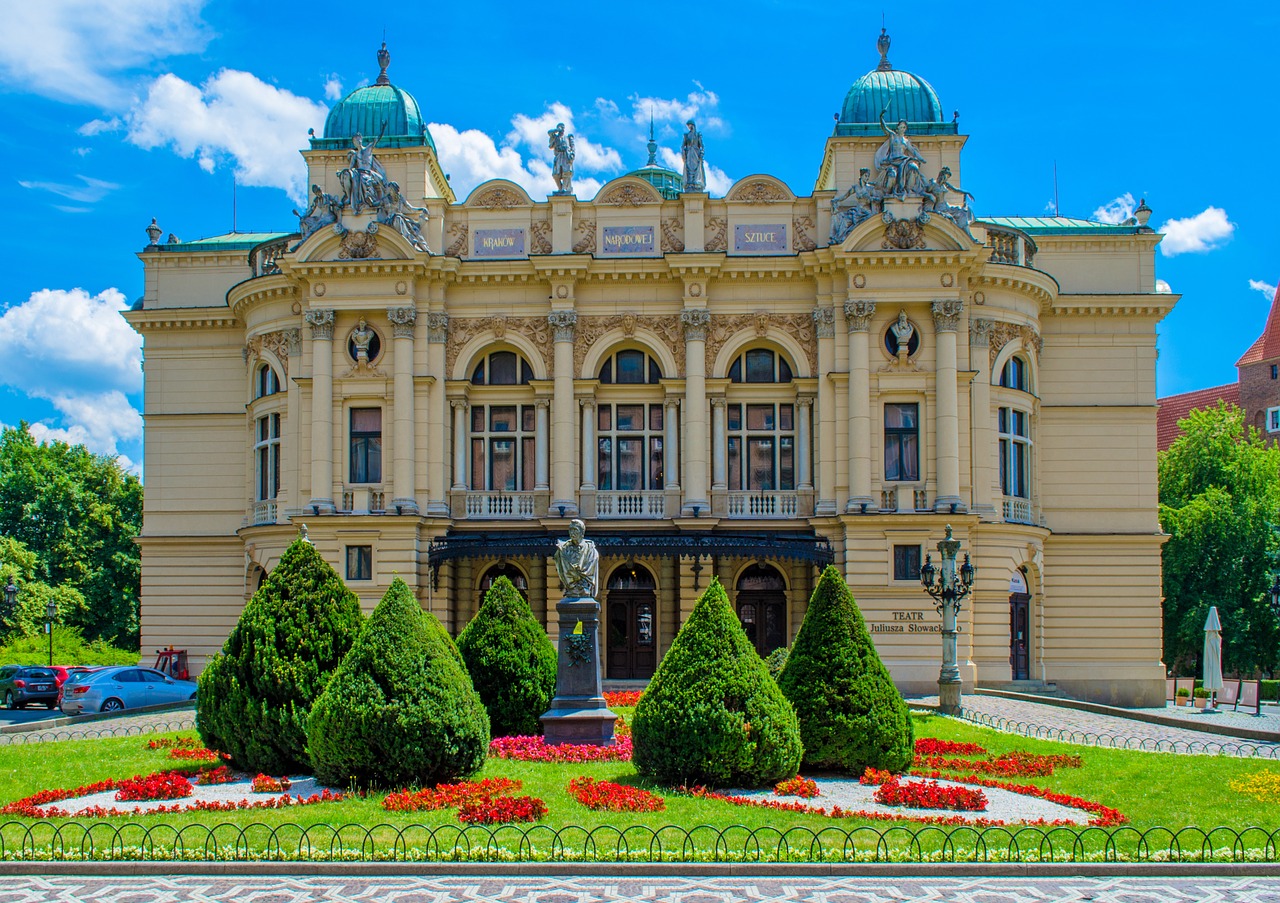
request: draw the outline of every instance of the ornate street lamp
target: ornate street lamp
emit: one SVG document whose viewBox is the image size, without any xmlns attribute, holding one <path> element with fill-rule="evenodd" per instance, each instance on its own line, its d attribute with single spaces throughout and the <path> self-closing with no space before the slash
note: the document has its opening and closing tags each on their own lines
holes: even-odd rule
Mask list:
<svg viewBox="0 0 1280 903">
<path fill-rule="evenodd" d="M 1280 619 L 1280 573 L 1276 573 L 1273 585 L 1269 588 L 1269 597 L 1272 610 L 1275 615 Z"/>
<path fill-rule="evenodd" d="M 19 591 L 15 580 L 11 578 L 9 582 L 3 589 L 5 610 L 2 614 L 6 617 L 10 616 L 16 610 L 18 593 Z"/>
<path fill-rule="evenodd" d="M 48 644 L 49 656 L 49 666 L 52 667 L 53 663 L 53 646 L 52 627 L 57 615 L 57 603 L 51 600 L 46 604 L 46 632 L 49 638 Z"/>
<path fill-rule="evenodd" d="M 927 555 L 920 572 L 921 583 L 926 592 L 937 601 L 936 608 L 942 616 L 943 658 L 938 682 L 940 706 L 942 714 L 957 715 L 961 713 L 961 682 L 957 658 L 957 618 L 963 598 L 970 593 L 976 574 L 967 552 L 957 573 L 956 562 L 961 543 L 953 538 L 951 525 L 946 525 L 944 539 L 936 545 L 941 558 L 941 565 L 936 569 L 931 562 L 931 556 Z"/>
</svg>

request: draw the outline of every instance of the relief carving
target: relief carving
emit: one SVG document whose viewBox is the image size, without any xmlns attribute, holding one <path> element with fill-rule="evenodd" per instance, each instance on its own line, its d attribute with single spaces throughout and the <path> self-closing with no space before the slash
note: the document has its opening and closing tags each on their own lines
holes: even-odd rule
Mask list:
<svg viewBox="0 0 1280 903">
<path fill-rule="evenodd" d="M 621 328 L 626 336 L 632 336 L 638 327 L 650 330 L 659 336 L 676 359 L 679 372 L 683 372 L 685 364 L 685 348 L 678 315 L 646 317 L 627 313 L 613 316 L 584 316 L 577 319 L 575 334 L 574 359 L 574 374 L 589 377 L 593 374 L 583 374 L 583 367 L 587 353 L 603 336 L 613 330 Z"/>
<path fill-rule="evenodd" d="M 704 247 L 706 251 L 727 251 L 727 217 L 710 217 L 706 219 Z"/>
<path fill-rule="evenodd" d="M 896 220 L 885 225 L 884 237 L 881 248 L 885 250 L 897 249 L 901 250 L 920 249 L 925 248 L 924 229 L 920 224 L 913 220 Z"/>
<path fill-rule="evenodd" d="M 799 252 L 815 250 L 818 245 L 813 235 L 814 224 L 811 217 L 804 215 L 793 218 L 793 250 Z"/>
<path fill-rule="evenodd" d="M 499 209 L 506 210 L 524 204 L 524 199 L 516 192 L 506 187 L 496 187 L 485 192 L 476 199 L 473 205 L 489 209 Z"/>
<path fill-rule="evenodd" d="M 774 330 L 786 333 L 796 339 L 805 349 L 810 371 L 817 373 L 817 352 L 814 323 L 812 312 L 800 314 L 780 314 L 761 311 L 755 313 L 725 316 L 719 315 L 712 316 L 706 342 L 706 371 L 711 374 L 714 362 L 720 350 L 729 339 L 744 329 L 753 328 L 757 335 L 764 336 Z"/>
<path fill-rule="evenodd" d="M 446 334 L 446 371 L 451 374 L 461 350 L 474 336 L 494 330 L 494 317 L 460 318 L 445 318 L 440 330 Z M 544 364 L 552 359 L 552 333 L 550 325 L 545 317 L 505 317 L 504 332 L 509 331 L 522 335 L 534 344 L 542 358 Z"/>
<path fill-rule="evenodd" d="M 647 191 L 634 184 L 623 184 L 611 189 L 598 199 L 597 203 L 609 204 L 615 206 L 636 207 L 649 203 L 659 202 L 660 199 L 653 190 Z"/>
<path fill-rule="evenodd" d="M 788 194 L 782 190 L 777 185 L 765 180 L 754 180 L 737 187 L 727 196 L 726 200 L 739 201 L 754 205 L 789 200 Z"/>
<path fill-rule="evenodd" d="M 674 218 L 669 218 L 661 220 L 661 252 L 666 253 L 678 253 L 683 252 L 685 248 L 683 240 L 683 225 L 682 220 Z"/>
<path fill-rule="evenodd" d="M 1003 321 L 993 321 L 989 333 L 989 362 L 992 366 L 1006 344 L 1019 338 L 1025 347 L 1034 349 L 1037 354 L 1041 352 L 1043 345 L 1043 339 L 1032 326 L 1011 323 Z"/>
<path fill-rule="evenodd" d="M 578 237 L 572 248 L 574 254 L 594 254 L 596 250 L 596 222 L 592 220 L 583 220 L 576 223 L 575 230 Z"/>
<path fill-rule="evenodd" d="M 551 224 L 547 221 L 533 222 L 530 229 L 530 253 L 539 255 L 552 253 L 551 230 Z"/>
<path fill-rule="evenodd" d="M 449 228 L 448 232 L 452 240 L 444 252 L 446 256 L 462 258 L 466 253 L 468 240 L 468 225 L 461 223 L 452 223 Z"/>
<path fill-rule="evenodd" d="M 340 243 L 339 259 L 379 259 L 379 250 L 376 235 L 368 232 L 354 232 L 348 231 L 342 235 Z"/>
</svg>

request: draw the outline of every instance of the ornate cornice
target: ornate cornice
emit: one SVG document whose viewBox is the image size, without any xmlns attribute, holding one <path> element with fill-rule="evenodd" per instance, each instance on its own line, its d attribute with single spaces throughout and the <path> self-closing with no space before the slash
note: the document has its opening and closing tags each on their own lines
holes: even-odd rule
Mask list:
<svg viewBox="0 0 1280 903">
<path fill-rule="evenodd" d="M 335 314 L 334 309 L 312 308 L 304 311 L 304 320 L 311 328 L 311 335 L 313 340 L 332 340 L 334 328 Z"/>
<path fill-rule="evenodd" d="M 845 302 L 844 310 L 849 332 L 865 332 L 869 330 L 870 323 L 876 311 L 876 301 L 868 299 L 863 300 L 853 300 Z"/>
<path fill-rule="evenodd" d="M 960 316 L 963 310 L 963 302 L 957 299 L 944 299 L 931 302 L 931 308 L 934 324 L 935 332 L 954 332 L 958 330 Z"/>
<path fill-rule="evenodd" d="M 387 317 L 393 328 L 393 334 L 395 338 L 414 338 L 417 315 L 416 307 L 389 307 L 387 311 Z"/>
</svg>

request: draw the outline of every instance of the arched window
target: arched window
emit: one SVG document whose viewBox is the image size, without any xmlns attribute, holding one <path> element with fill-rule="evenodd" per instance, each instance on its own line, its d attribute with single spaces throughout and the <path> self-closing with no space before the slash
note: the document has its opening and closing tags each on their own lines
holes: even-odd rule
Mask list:
<svg viewBox="0 0 1280 903">
<path fill-rule="evenodd" d="M 793 378 L 792 369 L 784 357 L 768 349 L 750 349 L 736 359 L 729 368 L 728 376 L 732 383 L 790 383 Z"/>
<path fill-rule="evenodd" d="M 533 379 L 533 372 L 527 361 L 513 351 L 498 351 L 488 355 L 478 363 L 470 381 L 475 385 L 526 385 Z"/>
<path fill-rule="evenodd" d="M 1029 376 L 1029 370 L 1026 360 L 1019 356 L 1014 355 L 1007 360 L 1001 371 L 999 381 L 1001 387 L 1024 391 L 1030 391 Z"/>
<path fill-rule="evenodd" d="M 507 577 L 517 590 L 527 599 L 528 595 L 528 586 L 527 579 L 521 570 L 508 563 L 501 563 L 492 566 L 482 576 L 479 587 L 481 600 L 499 577 Z"/>
<path fill-rule="evenodd" d="M 658 384 L 662 378 L 661 369 L 657 360 L 651 356 L 639 350 L 623 350 L 607 358 L 601 366 L 598 377 L 602 384 Z"/>
<path fill-rule="evenodd" d="M 257 371 L 255 390 L 255 399 L 272 395 L 280 392 L 280 381 L 274 369 L 268 364 L 263 364 Z"/>
<path fill-rule="evenodd" d="M 781 574 L 770 565 L 757 563 L 750 566 L 743 571 L 737 582 L 737 605 L 740 621 L 750 641 L 762 657 L 786 644 L 786 584 Z"/>
</svg>

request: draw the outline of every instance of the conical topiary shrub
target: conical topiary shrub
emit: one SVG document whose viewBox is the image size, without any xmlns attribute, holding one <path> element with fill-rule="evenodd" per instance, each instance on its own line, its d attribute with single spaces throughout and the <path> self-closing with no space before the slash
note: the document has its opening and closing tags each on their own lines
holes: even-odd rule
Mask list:
<svg viewBox="0 0 1280 903">
<path fill-rule="evenodd" d="M 484 763 L 490 738 L 488 717 L 454 645 L 434 616 L 424 613 L 407 584 L 396 578 L 312 709 L 308 728 L 309 748 L 316 778 L 335 786 L 422 786 L 472 776 Z"/>
<path fill-rule="evenodd" d="M 246 770 L 280 775 L 310 769 L 306 740 L 307 719 L 311 707 L 361 630 L 363 621 L 358 600 L 310 542 L 300 538 L 289 546 L 280 562 L 246 606 L 220 653 L 212 659 L 199 677 L 196 725 L 205 746 L 228 753 L 235 765 Z"/>
<path fill-rule="evenodd" d="M 545 630 L 533 615 L 528 603 L 506 576 L 497 579 L 486 593 L 482 606 L 457 639 L 457 645 L 475 687 L 488 712 L 493 736 L 541 734 L 540 715 L 547 711 L 555 692 L 557 669 L 557 653 Z"/>
<path fill-rule="evenodd" d="M 795 708 L 805 749 L 804 766 L 861 775 L 867 767 L 901 772 L 910 766 L 914 752 L 913 729 L 908 709 L 878 655 L 852 594 L 836 567 L 828 566 L 822 575 L 777 683 Z"/>
<path fill-rule="evenodd" d="M 638 705 L 633 722 L 633 762 L 641 775 L 667 785 L 762 786 L 796 775 L 803 753 L 796 715 L 744 633 L 721 584 L 713 579 L 673 642 Z"/>
</svg>

